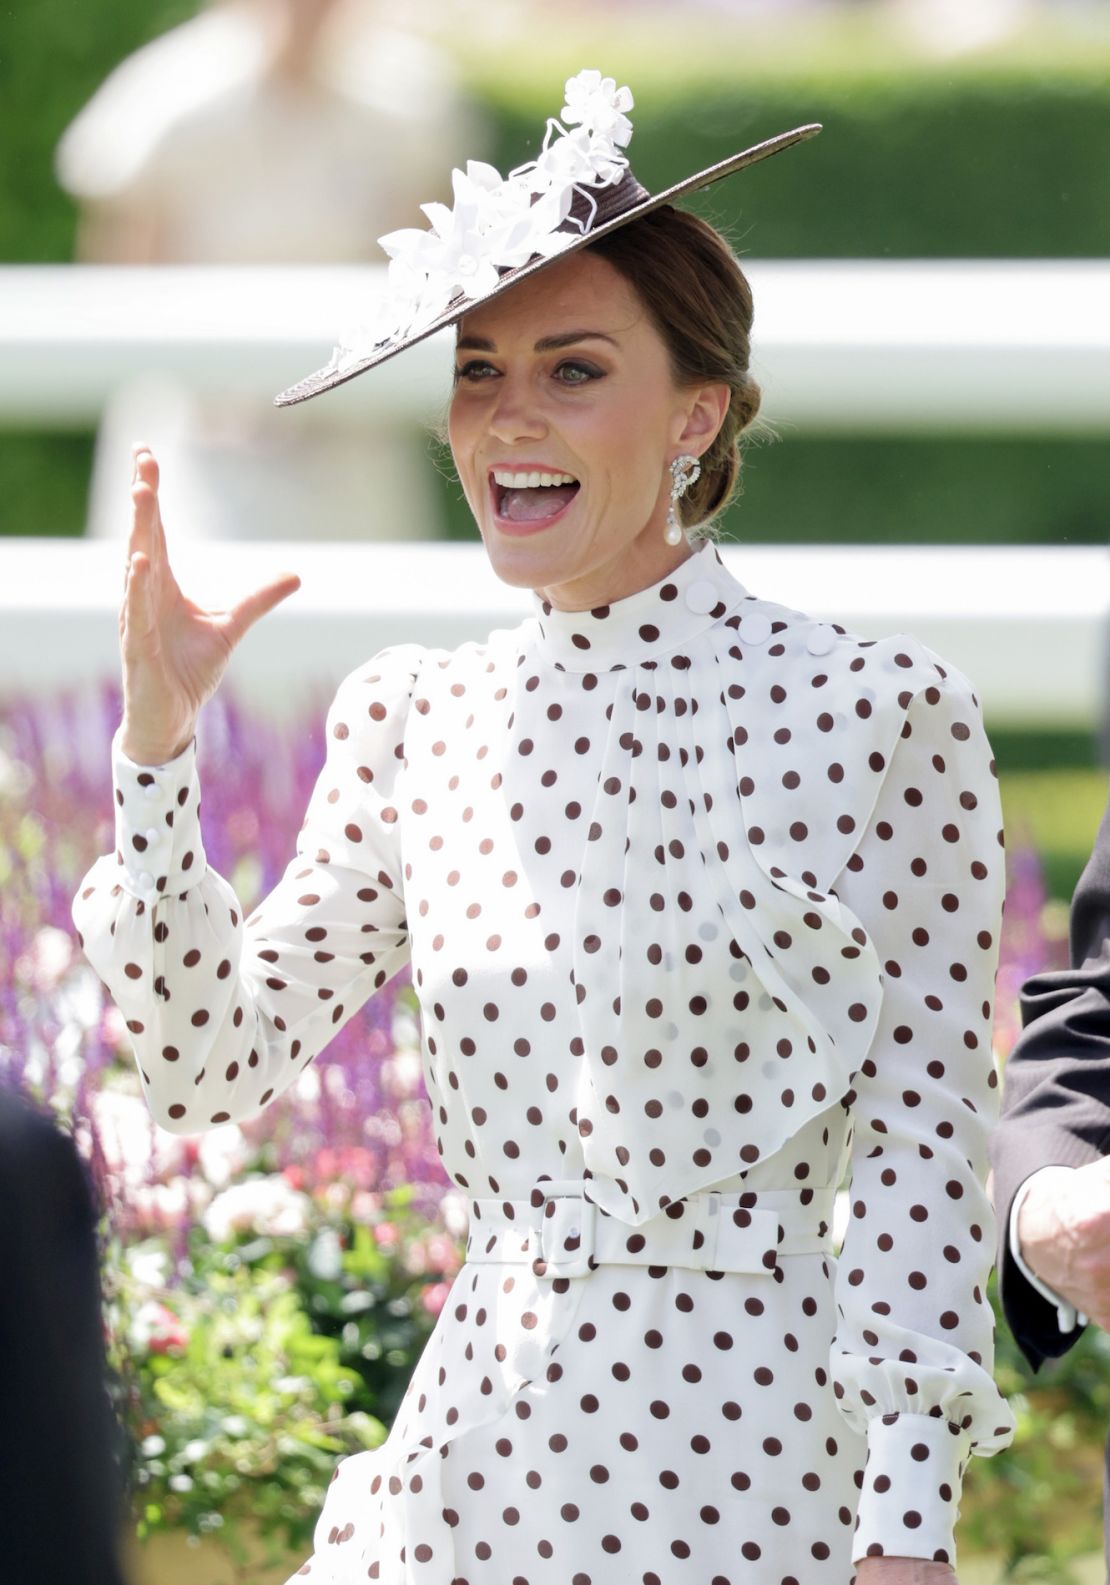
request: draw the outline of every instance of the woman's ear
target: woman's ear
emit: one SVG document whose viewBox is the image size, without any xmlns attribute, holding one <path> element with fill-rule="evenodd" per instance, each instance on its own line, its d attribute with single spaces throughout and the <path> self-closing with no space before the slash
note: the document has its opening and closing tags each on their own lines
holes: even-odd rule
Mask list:
<svg viewBox="0 0 1110 1585">
<path fill-rule="evenodd" d="M 686 451 L 699 456 L 709 449 L 723 425 L 731 399 L 730 387 L 723 382 L 713 382 L 689 390 L 677 420 L 680 430 L 673 440 Z"/>
</svg>

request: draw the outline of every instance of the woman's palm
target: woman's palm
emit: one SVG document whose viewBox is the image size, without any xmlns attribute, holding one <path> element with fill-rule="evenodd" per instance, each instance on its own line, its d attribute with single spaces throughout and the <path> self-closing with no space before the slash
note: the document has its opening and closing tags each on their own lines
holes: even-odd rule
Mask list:
<svg viewBox="0 0 1110 1585">
<path fill-rule="evenodd" d="M 299 587 L 299 578 L 288 573 L 264 586 L 227 611 L 206 611 L 183 594 L 170 567 L 158 498 L 158 466 L 152 454 L 144 448 L 136 448 L 133 479 L 133 513 L 126 587 L 119 619 L 124 689 L 124 752 L 140 763 L 163 763 L 181 751 L 192 737 L 199 709 L 217 689 L 233 649 L 253 623 Z"/>
</svg>

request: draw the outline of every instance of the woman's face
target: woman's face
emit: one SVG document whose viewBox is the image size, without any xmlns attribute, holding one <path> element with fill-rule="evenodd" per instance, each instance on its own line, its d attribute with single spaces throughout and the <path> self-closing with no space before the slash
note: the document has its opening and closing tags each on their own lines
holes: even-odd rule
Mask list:
<svg viewBox="0 0 1110 1585">
<path fill-rule="evenodd" d="M 636 292 L 613 266 L 587 248 L 468 313 L 459 323 L 455 382 L 448 423 L 451 452 L 495 572 L 510 585 L 533 588 L 562 609 L 586 609 L 615 600 L 659 580 L 689 555 L 689 545 L 667 546 L 663 535 L 670 490 L 669 462 L 682 451 L 699 455 L 711 444 L 728 406 L 727 386 L 678 387 L 672 378 L 667 349 Z"/>
</svg>

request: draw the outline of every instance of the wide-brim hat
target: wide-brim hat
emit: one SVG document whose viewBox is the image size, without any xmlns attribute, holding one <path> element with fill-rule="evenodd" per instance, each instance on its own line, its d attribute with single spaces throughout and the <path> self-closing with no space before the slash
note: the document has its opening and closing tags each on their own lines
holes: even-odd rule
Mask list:
<svg viewBox="0 0 1110 1585">
<path fill-rule="evenodd" d="M 816 135 L 821 124 L 809 123 L 758 142 L 653 195 L 636 178 L 620 150 L 631 135 L 631 93 L 595 72 L 584 72 L 567 82 L 563 119 L 573 124 L 570 132 L 557 120 L 550 121 L 541 157 L 503 180 L 492 167 L 471 165 L 454 173 L 456 202 L 453 212 L 440 205 L 423 206 L 433 225 L 429 231 L 396 232 L 379 240 L 394 261 L 389 270 L 392 293 L 376 308 L 375 325 L 352 334 L 334 352 L 329 364 L 278 394 L 276 406 L 295 405 L 353 379 L 451 325 L 473 309 L 560 260 L 648 214 Z M 506 220 L 506 203 L 517 205 L 517 215 Z"/>
</svg>

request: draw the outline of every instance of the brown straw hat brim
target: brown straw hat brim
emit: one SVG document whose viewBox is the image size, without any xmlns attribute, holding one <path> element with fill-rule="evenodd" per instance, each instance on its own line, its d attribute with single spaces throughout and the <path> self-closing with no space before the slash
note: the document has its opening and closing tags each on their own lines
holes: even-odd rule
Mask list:
<svg viewBox="0 0 1110 1585">
<path fill-rule="evenodd" d="M 321 369 L 281 392 L 273 401 L 277 407 L 291 406 L 317 396 L 364 373 L 453 324 L 479 304 L 504 293 L 514 285 L 656 209 L 808 139 L 821 132 L 821 124 L 810 123 L 767 139 L 711 166 L 655 195 L 647 194 L 627 173 L 626 180 L 637 197 L 617 214 L 610 215 L 587 232 L 575 235 L 573 242 L 552 257 L 536 257 L 525 264 L 505 270 L 497 284 L 478 298 L 460 296 L 434 322 L 380 349 L 340 371 L 332 367 Z"/>
</svg>

